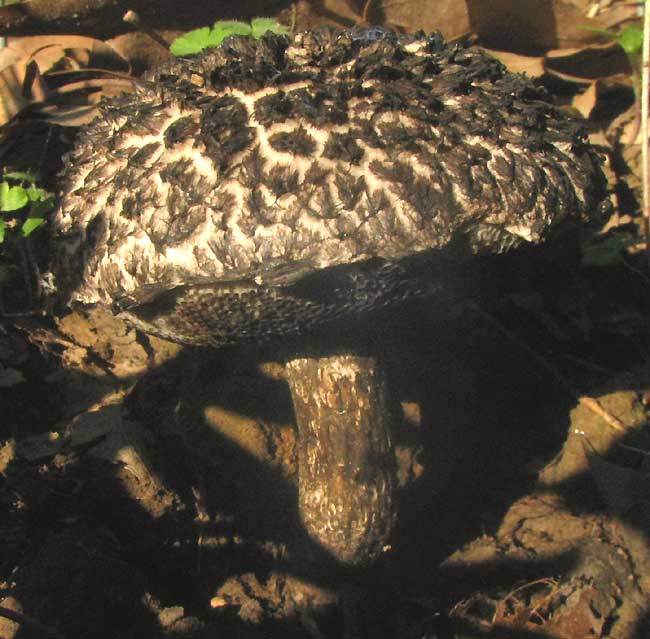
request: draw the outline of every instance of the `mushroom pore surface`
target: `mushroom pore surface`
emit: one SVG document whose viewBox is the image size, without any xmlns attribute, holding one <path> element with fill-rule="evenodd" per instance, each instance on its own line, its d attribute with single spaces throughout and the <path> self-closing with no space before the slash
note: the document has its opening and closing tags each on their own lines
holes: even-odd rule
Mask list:
<svg viewBox="0 0 650 639">
<path fill-rule="evenodd" d="M 552 227 L 566 219 L 589 220 L 606 195 L 597 153 L 585 141 L 581 126 L 555 109 L 528 79 L 507 72 L 499 62 L 480 51 L 447 44 L 437 35 L 398 35 L 382 29 L 339 33 L 305 32 L 291 38 L 269 34 L 257 41 L 237 36 L 195 58 L 173 62 L 138 81 L 135 92 L 103 102 L 98 119 L 81 131 L 64 169 L 62 202 L 52 223 L 56 237 L 52 267 L 60 303 L 105 304 L 138 329 L 182 343 L 217 347 L 305 333 L 334 319 L 362 316 L 413 296 L 435 293 L 439 285 L 433 257 L 453 246 L 463 255 L 502 253 L 526 243 L 541 242 Z M 376 555 L 387 538 L 393 517 L 388 466 L 390 443 L 386 429 L 384 392 L 371 387 L 376 376 L 372 362 L 334 358 L 313 370 L 298 355 L 288 368 L 301 437 L 325 436 L 305 454 L 299 482 L 304 524 L 341 561 L 355 563 Z M 324 476 L 309 458 L 345 446 L 350 438 L 348 461 L 335 463 L 353 470 Z M 347 422 L 324 429 L 313 413 L 348 396 Z M 306 378 L 330 387 L 321 405 L 308 409 Z M 349 389 L 350 379 L 366 380 L 360 402 Z M 380 422 L 381 432 L 363 434 L 367 422 Z M 354 496 L 337 502 L 335 491 Z"/>
</svg>

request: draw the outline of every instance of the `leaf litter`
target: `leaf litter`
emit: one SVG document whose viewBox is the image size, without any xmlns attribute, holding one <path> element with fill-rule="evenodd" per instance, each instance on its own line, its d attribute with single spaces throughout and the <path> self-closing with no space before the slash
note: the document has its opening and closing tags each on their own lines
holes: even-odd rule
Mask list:
<svg viewBox="0 0 650 639">
<path fill-rule="evenodd" d="M 184 374 L 178 350 L 158 340 L 142 340 L 113 318 L 94 312 L 74 312 L 54 326 L 36 319 L 17 320 L 0 339 L 4 399 L 14 407 L 5 424 L 0 459 L 3 552 L 0 559 L 6 606 L 66 636 L 97 631 L 86 597 L 101 593 L 114 618 L 102 618 L 108 636 L 147 636 L 162 629 L 166 636 L 189 637 L 229 631 L 255 636 L 337 636 L 341 626 L 358 627 L 340 612 L 337 589 L 306 578 L 299 531 L 286 521 L 276 529 L 272 502 L 292 493 L 295 464 L 290 420 L 278 406 L 259 406 L 273 383 L 267 375 L 239 373 L 215 389 L 178 389 Z M 367 629 L 377 620 L 386 636 L 472 637 L 501 631 L 557 639 L 592 637 L 631 639 L 643 636 L 650 588 L 648 463 L 647 408 L 640 399 L 649 385 L 639 347 L 623 363 L 623 378 L 604 372 L 621 366 L 603 344 L 615 334 L 618 344 L 643 344 L 647 323 L 638 325 L 626 341 L 618 338 L 622 310 L 642 315 L 647 301 L 635 270 L 635 219 L 620 192 L 638 169 L 633 162 L 624 172 L 615 161 L 610 175 L 617 192 L 617 222 L 586 251 L 580 298 L 560 311 L 540 292 L 541 309 L 509 303 L 499 319 L 551 357 L 562 347 L 576 356 L 569 370 L 626 429 L 618 432 L 583 405 L 572 408 L 548 376 L 544 393 L 538 389 L 541 372 L 532 365 L 522 380 L 520 356 L 479 321 L 478 343 L 489 352 L 497 342 L 501 353 L 479 377 L 487 381 L 478 410 L 456 408 L 458 430 L 480 418 L 489 435 L 472 449 L 471 428 L 457 442 L 449 431 L 448 461 L 438 463 L 451 474 L 433 487 L 418 485 L 431 455 L 421 422 L 431 419 L 428 398 L 438 392 L 433 380 L 427 380 L 424 394 L 403 384 L 402 406 L 417 406 L 417 424 L 404 415 L 399 467 L 406 506 L 421 503 L 415 531 L 402 531 L 382 570 L 382 588 L 365 586 L 379 606 L 357 611 Z M 634 8 L 623 2 L 500 2 L 489 9 L 479 2 L 422 3 L 406 0 L 365 3 L 337 0 L 314 3 L 302 1 L 281 11 L 279 18 L 300 28 L 327 22 L 341 26 L 377 21 L 405 30 L 440 28 L 448 39 L 471 36 L 513 70 L 539 79 L 563 106 L 585 116 L 591 134 L 612 157 L 634 127 L 634 104 L 617 104 L 619 95 L 635 95 L 629 58 L 616 42 L 608 42 L 592 29 L 616 29 L 637 19 Z M 54 124 L 74 127 L 91 119 L 100 97 L 117 94 L 133 85 L 129 62 L 106 42 L 80 36 L 40 36 L 15 40 L 2 63 L 2 121 L 7 132 L 28 112 Z M 214 494 L 207 525 L 192 515 L 200 510 L 185 464 L 195 464 Z M 401 369 L 430 369 L 432 362 L 402 344 L 396 357 Z M 471 375 L 447 385 L 449 396 L 463 397 L 474 387 Z M 503 403 L 513 424 L 510 436 L 488 428 L 492 420 L 501 423 Z M 446 363 L 451 370 L 463 357 L 460 336 L 446 335 L 457 348 Z M 0 620 L 0 636 L 17 636 L 21 623 Z M 627 294 L 626 308 L 607 281 L 610 272 Z M 535 328 L 554 324 L 560 329 L 537 343 Z M 201 433 L 183 431 L 182 406 Z M 113 576 L 116 591 L 92 576 L 98 570 Z M 88 562 L 78 553 L 79 543 L 97 559 Z M 582 346 L 574 352 L 568 343 L 579 334 Z M 520 394 L 538 399 L 521 409 Z M 491 384 L 495 369 L 500 379 L 501 394 Z M 251 470 L 247 477 L 234 478 L 241 467 Z M 226 430 L 234 448 L 222 443 Z M 569 311 L 583 318 L 572 324 Z M 435 526 L 425 517 L 435 511 Z M 498 472 L 493 458 L 504 460 Z"/>
</svg>

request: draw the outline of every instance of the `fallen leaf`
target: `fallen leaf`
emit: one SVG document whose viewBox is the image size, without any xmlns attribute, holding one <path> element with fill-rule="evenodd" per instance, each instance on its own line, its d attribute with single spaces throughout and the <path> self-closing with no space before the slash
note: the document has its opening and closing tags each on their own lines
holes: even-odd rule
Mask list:
<svg viewBox="0 0 650 639">
<path fill-rule="evenodd" d="M 27 58 L 36 60 L 43 74 L 53 71 L 60 71 L 64 69 L 77 69 L 88 66 L 128 73 L 130 71 L 128 63 L 108 44 L 100 40 L 90 37 L 71 35 L 49 35 L 47 36 L 32 36 L 12 39 L 8 48 L 17 54 L 21 58 Z"/>
<path fill-rule="evenodd" d="M 449 40 L 453 40 L 470 32 L 469 16 L 466 3 L 455 0 L 438 0 L 434 2 L 422 2 L 418 0 L 373 0 L 369 6 L 367 16 L 368 24 L 381 24 L 406 31 L 423 30 L 427 32 L 438 30 Z M 324 0 L 318 3 L 311 3 L 304 0 L 296 4 L 296 25 L 298 29 L 310 28 L 320 24 L 333 24 L 346 29 L 354 25 L 364 25 L 362 15 L 366 2 L 361 0 Z"/>
<path fill-rule="evenodd" d="M 139 31 L 123 34 L 106 41 L 123 59 L 127 61 L 135 76 L 139 76 L 145 70 L 170 60 L 172 56 L 167 48 L 162 47 L 159 43 L 152 39 L 149 35 Z M 170 44 L 181 32 L 179 31 L 159 33 Z"/>
<path fill-rule="evenodd" d="M 582 116 L 587 120 L 590 116 L 592 111 L 596 105 L 598 93 L 597 82 L 592 82 L 583 93 L 576 95 L 570 104 L 579 111 Z"/>
<path fill-rule="evenodd" d="M 613 515 L 617 516 L 626 514 L 635 508 L 641 507 L 647 512 L 650 507 L 650 475 L 634 468 L 629 468 L 607 461 L 585 443 L 585 450 L 592 476 L 601 494 L 609 512 Z"/>
<path fill-rule="evenodd" d="M 632 71 L 629 60 L 623 51 L 616 43 L 611 42 L 602 45 L 568 49 L 550 49 L 545 56 L 545 70 L 565 79 L 578 81 L 593 80 L 620 74 L 629 75 Z"/>
<path fill-rule="evenodd" d="M 382 16 L 385 23 L 391 26 L 399 27 L 407 31 L 415 31 L 421 29 L 427 32 L 438 30 L 449 40 L 456 39 L 470 32 L 470 18 L 466 2 L 458 2 L 458 0 L 436 0 L 436 2 L 422 2 L 418 0 L 384 0 L 371 3 L 371 11 L 375 11 L 376 15 Z"/>
<path fill-rule="evenodd" d="M 24 75 L 24 65 L 20 63 L 16 63 L 4 68 L 0 73 L 0 126 L 4 125 L 30 104 L 30 100 L 24 97 L 22 90 Z"/>
<path fill-rule="evenodd" d="M 604 625 L 613 610 L 613 604 L 610 610 L 598 610 L 595 602 L 601 599 L 600 593 L 592 586 L 587 585 L 580 587 L 566 598 L 563 603 L 540 628 L 551 637 L 558 639 L 575 639 L 581 637 L 601 637 Z M 530 624 L 529 629 L 540 630 L 539 626 L 535 624 Z"/>
<path fill-rule="evenodd" d="M 488 47 L 500 50 L 508 50 L 526 54 L 538 54 L 549 49 L 581 46 L 598 41 L 601 38 L 588 28 L 603 28 L 598 21 L 588 18 L 577 8 L 560 0 L 493 0 L 489 3 L 482 0 L 466 0 L 471 30 L 477 34 L 481 43 Z"/>
<path fill-rule="evenodd" d="M 131 88 L 129 76 L 130 66 L 120 55 L 104 42 L 89 37 L 65 36 L 36 36 L 16 39 L 12 41 L 9 54 L 4 55 L 4 62 L 14 60 L 0 72 L 0 127 L 28 108 L 46 115 L 51 122 L 66 126 L 77 126 L 93 119 L 95 107 L 102 95 L 115 95 Z M 96 76 L 88 80 L 88 73 Z M 79 81 L 79 74 L 86 77 Z"/>
<path fill-rule="evenodd" d="M 507 51 L 502 51 L 487 49 L 483 49 L 488 53 L 500 61 L 513 73 L 524 73 L 531 78 L 537 78 L 545 74 L 544 63 L 544 58 L 540 56 L 527 56 Z"/>
<path fill-rule="evenodd" d="M 127 78 L 101 78 L 71 83 L 60 88 L 48 102 L 31 104 L 30 110 L 49 122 L 61 126 L 80 126 L 89 122 L 97 116 L 97 106 L 103 97 L 116 96 L 134 89 L 134 81 Z"/>
<path fill-rule="evenodd" d="M 563 448 L 559 455 L 540 472 L 539 483 L 543 486 L 556 486 L 585 474 L 590 471 L 590 463 L 584 447 L 585 439 L 601 455 L 608 455 L 612 449 L 617 448 L 617 443 L 630 436 L 641 437 L 646 428 L 647 421 L 644 409 L 634 391 L 618 391 L 599 396 L 598 401 L 608 413 L 618 418 L 628 426 L 629 432 L 622 433 L 614 429 L 601 417 L 594 414 L 590 408 L 581 402 L 571 411 L 570 417 L 571 421 Z"/>
</svg>

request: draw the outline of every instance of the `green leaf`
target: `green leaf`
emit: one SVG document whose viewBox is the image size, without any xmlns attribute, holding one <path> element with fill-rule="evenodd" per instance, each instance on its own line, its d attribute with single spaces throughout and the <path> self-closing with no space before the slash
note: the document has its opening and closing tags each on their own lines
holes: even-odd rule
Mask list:
<svg viewBox="0 0 650 639">
<path fill-rule="evenodd" d="M 633 55 L 637 55 L 641 52 L 643 45 L 643 30 L 640 26 L 634 25 L 629 25 L 620 32 L 616 38 L 618 43 L 628 56 Z"/>
<path fill-rule="evenodd" d="M 31 233 L 44 223 L 44 218 L 34 217 L 29 217 L 23 224 L 21 229 L 24 237 L 28 237 Z"/>
<path fill-rule="evenodd" d="M 251 26 L 247 23 L 235 21 L 216 21 L 213 28 L 205 27 L 191 31 L 176 39 L 170 47 L 170 51 L 176 56 L 180 56 L 196 54 L 206 48 L 218 46 L 226 38 L 232 35 L 250 35 L 251 31 Z"/>
<path fill-rule="evenodd" d="M 34 184 L 39 181 L 39 177 L 35 174 L 33 174 L 28 172 L 16 171 L 4 173 L 3 178 L 7 179 L 26 182 Z"/>
<path fill-rule="evenodd" d="M 618 33 L 611 30 L 591 27 L 583 27 L 587 30 L 598 34 L 618 43 L 628 56 L 632 56 L 640 54 L 643 46 L 643 28 L 635 23 L 626 27 Z"/>
<path fill-rule="evenodd" d="M 0 183 L 0 211 L 5 211 L 5 212 L 17 210 L 22 208 L 29 202 L 29 198 L 25 189 L 20 186 L 10 186 L 8 182 L 4 181 Z"/>
<path fill-rule="evenodd" d="M 0 243 L 4 242 L 6 224 L 4 220 L 0 219 Z"/>
<path fill-rule="evenodd" d="M 289 28 L 279 23 L 275 19 L 269 18 L 255 18 L 251 21 L 252 35 L 254 39 L 259 39 L 268 31 L 278 34 L 284 34 L 289 32 Z"/>
<path fill-rule="evenodd" d="M 26 193 L 31 203 L 32 202 L 38 202 L 43 200 L 47 197 L 47 192 L 43 189 L 33 185 L 26 188 Z"/>
<path fill-rule="evenodd" d="M 188 32 L 174 40 L 170 47 L 170 52 L 176 56 L 192 55 L 199 52 L 206 46 L 211 30 L 208 26 Z"/>
<path fill-rule="evenodd" d="M 606 29 L 587 26 L 581 27 L 586 30 L 603 36 L 611 40 L 616 40 L 618 35 L 616 32 Z"/>
<path fill-rule="evenodd" d="M 271 18 L 255 18 L 251 24 L 238 21 L 216 21 L 212 28 L 205 27 L 189 32 L 178 38 L 172 43 L 170 50 L 174 55 L 180 56 L 195 54 L 206 48 L 219 46 L 227 37 L 234 35 L 249 36 L 258 39 L 268 31 L 281 34 L 288 32 L 288 28 Z"/>
<path fill-rule="evenodd" d="M 213 38 L 217 38 L 218 40 L 217 44 L 219 44 L 226 38 L 232 35 L 239 35 L 246 36 L 251 35 L 251 25 L 247 23 L 238 21 L 218 21 L 214 23 L 212 31 L 213 33 Z"/>
</svg>

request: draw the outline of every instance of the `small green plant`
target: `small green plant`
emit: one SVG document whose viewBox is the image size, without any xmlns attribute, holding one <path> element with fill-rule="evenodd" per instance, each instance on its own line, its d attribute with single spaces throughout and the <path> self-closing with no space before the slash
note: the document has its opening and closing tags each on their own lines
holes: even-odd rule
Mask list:
<svg viewBox="0 0 650 639">
<path fill-rule="evenodd" d="M 52 194 L 37 186 L 37 179 L 34 175 L 24 172 L 6 172 L 0 185 L 0 243 L 4 241 L 6 230 L 14 225 L 7 218 L 15 215 L 18 220 L 22 220 L 20 227 L 23 237 L 27 237 L 44 223 L 46 214 L 54 208 L 54 198 Z"/>
<path fill-rule="evenodd" d="M 640 100 L 641 90 L 641 58 L 644 34 L 642 25 L 639 23 L 633 23 L 626 26 L 617 32 L 608 29 L 588 28 L 588 30 L 597 33 L 618 44 L 625 53 L 631 66 L 634 89 L 636 95 Z"/>
<path fill-rule="evenodd" d="M 191 31 L 176 39 L 170 46 L 170 51 L 177 56 L 184 56 L 198 53 L 204 49 L 217 46 L 228 37 L 232 35 L 250 36 L 257 40 L 268 31 L 275 33 L 287 33 L 289 29 L 272 18 L 255 18 L 249 23 L 237 21 L 216 21 L 212 28 L 205 27 Z"/>
<path fill-rule="evenodd" d="M 643 29 L 641 25 L 635 23 L 624 27 L 620 32 L 616 32 L 606 29 L 589 28 L 589 30 L 602 35 L 612 41 L 616 42 L 624 51 L 628 57 L 632 57 L 637 56 L 641 53 L 643 44 Z"/>
</svg>

